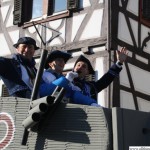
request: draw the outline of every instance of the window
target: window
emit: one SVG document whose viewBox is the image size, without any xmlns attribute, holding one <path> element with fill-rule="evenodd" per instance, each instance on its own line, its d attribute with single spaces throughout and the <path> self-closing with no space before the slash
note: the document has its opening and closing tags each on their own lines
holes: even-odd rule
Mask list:
<svg viewBox="0 0 150 150">
<path fill-rule="evenodd" d="M 36 18 L 42 16 L 42 7 L 43 3 L 42 0 L 33 0 L 32 13 L 32 18 Z"/>
<path fill-rule="evenodd" d="M 31 25 L 31 21 L 36 20 L 40 21 L 40 23 L 43 22 L 69 16 L 70 13 L 68 12 L 73 11 L 78 11 L 79 9 L 79 0 L 14 0 L 14 19 L 13 21 L 14 25 L 22 25 L 25 23 L 30 23 Z"/>
<path fill-rule="evenodd" d="M 140 13 L 139 11 L 140 18 L 140 22 L 145 25 L 149 27 L 150 27 L 150 0 L 140 0 L 139 7 L 140 5 L 139 9 Z"/>
<path fill-rule="evenodd" d="M 54 12 L 57 13 L 58 12 L 67 10 L 67 0 L 55 0 L 54 7 Z"/>
</svg>

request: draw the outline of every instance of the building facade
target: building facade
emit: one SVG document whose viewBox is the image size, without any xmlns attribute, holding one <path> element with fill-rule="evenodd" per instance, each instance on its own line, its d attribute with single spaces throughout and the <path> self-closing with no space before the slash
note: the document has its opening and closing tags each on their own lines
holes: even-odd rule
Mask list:
<svg viewBox="0 0 150 150">
<path fill-rule="evenodd" d="M 150 82 L 150 27 L 150 18 L 149 14 L 150 6 L 149 0 L 80 0 L 5 0 L 1 0 L 0 5 L 0 56 L 11 56 L 15 51 L 13 44 L 17 42 L 18 38 L 22 36 L 29 36 L 35 39 L 41 48 L 35 54 L 35 58 L 39 61 L 40 56 L 42 49 L 47 49 L 49 52 L 56 49 L 69 52 L 74 57 L 66 64 L 64 72 L 65 71 L 71 70 L 77 57 L 82 54 L 89 58 L 96 72 L 95 77 L 96 80 L 102 76 L 116 60 L 115 55 L 115 50 L 125 46 L 129 51 L 129 55 L 127 61 L 124 65 L 119 78 L 118 78 L 106 89 L 99 93 L 98 99 L 98 103 L 106 107 L 118 107 L 144 111 L 149 111 L 150 101 L 150 92 L 149 88 Z M 3 84 L 1 80 L 1 95 L 3 97 Z"/>
</svg>

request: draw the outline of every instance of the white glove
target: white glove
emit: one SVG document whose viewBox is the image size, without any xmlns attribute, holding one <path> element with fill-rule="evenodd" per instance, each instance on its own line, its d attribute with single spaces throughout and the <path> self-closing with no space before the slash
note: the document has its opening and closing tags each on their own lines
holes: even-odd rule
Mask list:
<svg viewBox="0 0 150 150">
<path fill-rule="evenodd" d="M 100 107 L 102 107 L 100 105 L 96 103 L 92 103 L 91 106 Z"/>
<path fill-rule="evenodd" d="M 74 72 L 70 71 L 72 72 L 68 72 L 66 76 L 66 80 L 67 79 L 71 82 L 72 82 L 74 78 L 78 77 L 78 73 Z"/>
</svg>

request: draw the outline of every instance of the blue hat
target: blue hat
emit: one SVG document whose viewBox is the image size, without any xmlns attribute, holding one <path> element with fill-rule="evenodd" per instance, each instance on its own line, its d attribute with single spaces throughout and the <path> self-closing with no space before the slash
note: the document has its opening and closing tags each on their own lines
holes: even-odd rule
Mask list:
<svg viewBox="0 0 150 150">
<path fill-rule="evenodd" d="M 16 49 L 17 48 L 19 44 L 25 44 L 34 45 L 34 49 L 36 50 L 40 48 L 36 46 L 36 42 L 33 38 L 29 37 L 23 37 L 19 38 L 19 39 L 17 43 L 13 45 Z"/>
<path fill-rule="evenodd" d="M 65 62 L 65 63 L 71 58 L 71 54 L 69 54 L 69 53 L 57 50 L 52 51 L 49 55 L 48 55 L 45 66 L 45 69 L 48 69 L 49 67 L 48 63 L 52 62 L 53 61 L 57 58 L 63 58 Z"/>
</svg>

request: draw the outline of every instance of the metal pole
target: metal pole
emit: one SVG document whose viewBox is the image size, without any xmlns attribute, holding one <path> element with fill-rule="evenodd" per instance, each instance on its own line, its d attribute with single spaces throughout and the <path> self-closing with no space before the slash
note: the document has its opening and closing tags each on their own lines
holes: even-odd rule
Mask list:
<svg viewBox="0 0 150 150">
<path fill-rule="evenodd" d="M 111 42 L 112 38 L 111 37 L 111 0 L 107 0 L 108 9 L 108 13 L 107 11 L 108 14 L 107 18 L 108 16 L 107 21 L 107 50 L 109 54 L 109 68 L 111 65 L 111 60 L 110 62 L 111 58 L 111 45 L 112 47 Z M 108 88 L 109 89 L 108 92 L 108 108 L 110 108 L 112 104 L 111 105 L 110 99 L 111 101 L 111 85 L 109 85 Z"/>
<path fill-rule="evenodd" d="M 45 64 L 47 56 L 48 51 L 44 49 L 43 48 L 41 56 L 40 61 L 38 72 L 37 72 L 35 81 L 31 97 L 31 100 L 30 105 L 32 101 L 36 99 L 37 99 L 39 88 L 39 87 L 41 80 Z M 26 145 L 28 137 L 29 131 L 26 129 L 24 129 L 24 132 L 21 144 L 24 145 Z M 29 107 L 29 111 L 30 109 L 31 104 Z"/>
<path fill-rule="evenodd" d="M 39 66 L 38 72 L 37 72 L 35 81 L 32 93 L 31 97 L 31 101 L 37 99 L 38 95 L 39 86 L 41 81 L 42 76 L 45 64 L 48 52 L 47 50 L 43 49 L 42 52 L 40 60 L 41 60 Z"/>
</svg>

